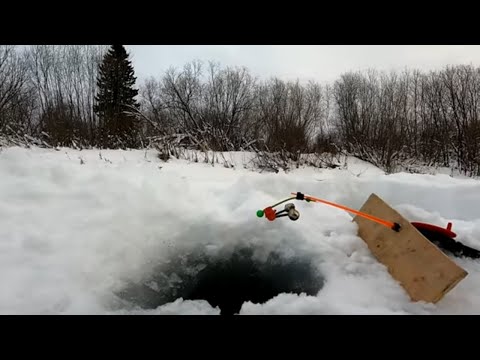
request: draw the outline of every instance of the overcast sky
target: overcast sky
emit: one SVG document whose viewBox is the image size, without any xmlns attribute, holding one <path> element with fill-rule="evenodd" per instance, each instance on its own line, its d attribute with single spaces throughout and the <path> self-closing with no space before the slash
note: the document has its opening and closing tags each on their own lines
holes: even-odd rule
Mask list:
<svg viewBox="0 0 480 360">
<path fill-rule="evenodd" d="M 263 78 L 273 76 L 277 76 L 284 79 L 316 80 L 320 82 L 330 82 L 336 80 L 341 73 L 352 70 L 360 70 L 368 68 L 375 68 L 379 70 L 401 70 L 406 67 L 424 70 L 433 70 L 441 68 L 449 64 L 471 64 L 475 66 L 480 66 L 480 46 L 460 45 L 407 45 L 354 45 L 350 46 L 330 45 L 288 45 L 284 46 L 262 45 L 195 45 L 189 46 L 181 45 L 177 46 L 171 45 L 125 45 L 131 54 L 137 76 L 140 81 L 150 76 L 159 76 L 170 66 L 181 67 L 186 63 L 196 59 L 204 61 L 214 60 L 219 62 L 223 65 L 233 65 L 246 66 L 253 74 Z"/>
</svg>

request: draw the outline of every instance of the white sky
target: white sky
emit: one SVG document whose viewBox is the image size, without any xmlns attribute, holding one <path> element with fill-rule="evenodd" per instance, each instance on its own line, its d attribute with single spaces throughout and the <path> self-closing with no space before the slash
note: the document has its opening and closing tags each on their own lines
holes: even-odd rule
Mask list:
<svg viewBox="0 0 480 360">
<path fill-rule="evenodd" d="M 438 69 L 450 64 L 471 64 L 475 66 L 480 66 L 480 46 L 476 45 L 287 45 L 283 46 L 265 45 L 154 45 L 126 45 L 127 49 L 131 54 L 137 77 L 140 82 L 147 77 L 153 76 L 158 78 L 169 66 L 182 67 L 185 63 L 198 59 L 206 62 L 210 60 L 217 61 L 223 66 L 230 65 L 246 66 L 253 74 L 262 78 L 273 76 L 277 76 L 284 79 L 316 80 L 320 82 L 330 82 L 335 81 L 342 72 L 374 68 L 380 70 L 401 70 L 406 67 L 428 71 Z"/>
</svg>

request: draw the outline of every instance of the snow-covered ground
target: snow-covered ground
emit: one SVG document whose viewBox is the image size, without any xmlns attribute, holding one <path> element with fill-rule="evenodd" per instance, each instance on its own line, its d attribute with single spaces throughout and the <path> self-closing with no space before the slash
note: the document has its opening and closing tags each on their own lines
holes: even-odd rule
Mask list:
<svg viewBox="0 0 480 360">
<path fill-rule="evenodd" d="M 249 244 L 256 249 L 258 259 L 273 251 L 281 252 L 285 257 L 310 256 L 326 282 L 316 296 L 282 293 L 263 304 L 244 302 L 239 314 L 480 314 L 480 261 L 454 258 L 470 274 L 436 305 L 411 302 L 403 289 L 374 258 L 363 241 L 356 234 L 356 226 L 349 213 L 321 204 L 294 202 L 302 215 L 296 223 L 286 219 L 270 222 L 256 217 L 256 211 L 285 198 L 292 192 L 299 191 L 358 209 L 373 191 L 412 221 L 423 221 L 443 226 L 451 221 L 460 241 L 480 249 L 480 180 L 451 177 L 447 174 L 421 175 L 401 173 L 389 175 L 359 160 L 348 159 L 348 169 L 326 169 L 303 168 L 286 173 L 259 173 L 243 168 L 244 154 L 233 154 L 231 160 L 237 165 L 234 169 L 178 160 L 163 162 L 156 157 L 156 152 L 30 149 L 14 147 L 0 150 L 0 314 L 217 314 L 221 311 L 204 301 L 178 299 L 153 309 L 127 306 L 116 294 L 130 282 L 141 282 L 158 264 L 168 263 L 173 256 L 202 248 L 205 253 L 226 254 L 239 244 Z"/>
</svg>

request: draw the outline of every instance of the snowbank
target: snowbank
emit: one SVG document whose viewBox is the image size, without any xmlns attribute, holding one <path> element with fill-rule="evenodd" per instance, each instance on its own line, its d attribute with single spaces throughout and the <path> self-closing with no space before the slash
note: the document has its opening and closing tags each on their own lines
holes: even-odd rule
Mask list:
<svg viewBox="0 0 480 360">
<path fill-rule="evenodd" d="M 233 169 L 179 160 L 159 161 L 154 151 L 77 151 L 69 149 L 25 149 L 14 147 L 1 149 L 0 158 L 0 314 L 218 314 L 219 310 L 204 301 L 177 300 L 150 310 L 126 305 L 116 294 L 129 282 L 139 282 L 159 264 L 168 262 L 172 255 L 200 248 L 213 253 L 229 254 L 236 245 L 247 243 L 257 248 L 259 259 L 275 249 L 289 256 L 306 254 L 315 257 L 318 270 L 325 276 L 325 285 L 316 296 L 280 294 L 264 304 L 244 303 L 240 314 L 413 314 L 480 313 L 480 262 L 463 259 L 455 260 L 469 272 L 468 276 L 437 305 L 410 302 L 402 287 L 391 278 L 384 267 L 375 260 L 362 240 L 356 236 L 356 227 L 348 213 L 321 204 L 295 203 L 302 215 L 296 223 L 285 219 L 271 223 L 254 215 L 257 210 L 289 196 L 290 192 L 299 191 L 357 208 L 374 192 L 412 221 L 426 221 L 443 226 L 450 220 L 460 240 L 473 247 L 480 247 L 480 182 L 472 179 L 454 178 L 444 174 L 432 175 L 395 174 L 389 175 L 361 161 L 349 159 L 348 168 L 323 170 L 307 168 L 277 174 L 252 172 L 238 165 Z M 245 154 L 234 154 L 238 163 Z"/>
</svg>

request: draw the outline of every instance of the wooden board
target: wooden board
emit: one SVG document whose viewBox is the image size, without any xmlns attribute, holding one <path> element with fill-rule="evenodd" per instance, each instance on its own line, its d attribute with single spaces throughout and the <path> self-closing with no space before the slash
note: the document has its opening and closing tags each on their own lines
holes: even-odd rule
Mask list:
<svg viewBox="0 0 480 360">
<path fill-rule="evenodd" d="M 376 195 L 372 193 L 359 211 L 401 224 L 401 230 L 397 232 L 385 226 L 356 215 L 353 220 L 358 224 L 359 235 L 366 243 L 376 258 L 387 267 L 390 274 L 395 279 L 403 286 L 413 301 L 422 301 L 436 303 L 447 293 L 469 274 L 454 262 L 438 248 L 427 239 L 408 221 Z"/>
</svg>

